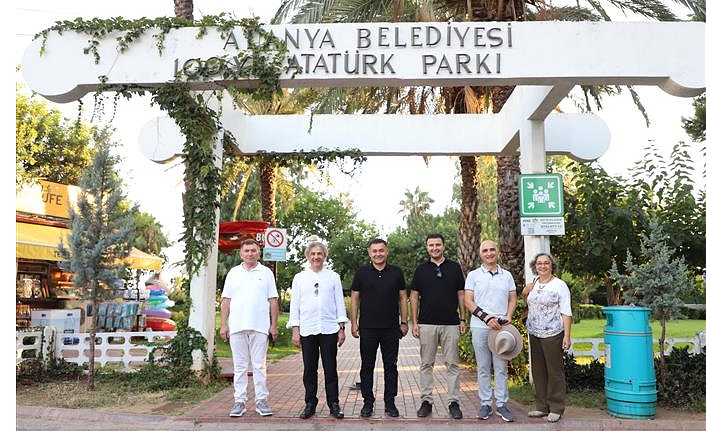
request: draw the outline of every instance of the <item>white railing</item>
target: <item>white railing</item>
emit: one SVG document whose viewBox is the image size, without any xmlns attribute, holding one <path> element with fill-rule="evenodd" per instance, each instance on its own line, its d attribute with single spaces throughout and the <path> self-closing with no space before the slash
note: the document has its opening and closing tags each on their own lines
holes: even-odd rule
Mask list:
<svg viewBox="0 0 706 431">
<path fill-rule="evenodd" d="M 106 332 L 96 333 L 95 352 L 94 356 L 96 364 L 100 366 L 116 365 L 124 369 L 130 369 L 137 365 L 146 363 L 151 351 L 155 359 L 159 359 L 163 353 L 160 347 L 170 341 L 176 335 L 176 331 L 147 331 L 143 332 Z M 58 333 L 50 326 L 33 331 L 16 332 L 16 343 L 17 349 L 16 362 L 19 363 L 26 359 L 39 357 L 40 353 L 45 359 L 53 351 L 56 358 L 83 365 L 89 361 L 89 350 L 90 333 Z"/>
<path fill-rule="evenodd" d="M 176 335 L 176 331 L 162 331 L 156 332 L 147 331 L 143 332 L 124 332 L 96 333 L 95 362 L 101 366 L 112 365 L 118 365 L 125 369 L 129 369 L 133 366 L 147 362 L 149 353 L 154 350 L 155 359 L 161 358 L 162 353 L 158 346 L 148 345 L 153 343 L 164 344 L 169 341 Z M 16 364 L 28 358 L 46 357 L 54 350 L 55 357 L 82 365 L 89 361 L 89 334 L 85 333 L 69 334 L 57 334 L 53 327 L 46 327 L 31 331 L 16 331 Z M 603 338 L 572 338 L 572 348 L 568 351 L 576 357 L 589 357 L 597 359 L 604 357 Z M 706 345 L 706 330 L 698 332 L 693 338 L 669 338 L 665 340 L 665 353 L 670 354 L 675 344 L 680 343 L 690 344 L 690 353 L 700 352 Z M 574 350 L 577 344 L 591 343 L 591 350 Z M 653 343 L 658 343 L 658 339 L 653 339 Z"/>
<path fill-rule="evenodd" d="M 16 364 L 18 364 L 26 359 L 43 357 L 45 358 L 49 355 L 50 343 L 44 341 L 46 340 L 50 340 L 55 332 L 50 326 L 45 328 L 38 328 L 32 331 L 28 331 L 16 332 Z"/>
<path fill-rule="evenodd" d="M 572 347 L 568 352 L 576 357 L 590 357 L 594 359 L 601 359 L 604 355 L 604 351 L 603 346 L 604 342 L 604 338 L 572 338 Z M 669 338 L 665 339 L 665 354 L 669 355 L 676 344 L 690 344 L 689 353 L 699 353 L 706 345 L 706 330 L 698 332 L 693 338 Z M 586 344 L 591 343 L 591 350 L 574 350 L 577 344 Z M 659 339 L 654 338 L 652 343 L 657 346 Z"/>
</svg>

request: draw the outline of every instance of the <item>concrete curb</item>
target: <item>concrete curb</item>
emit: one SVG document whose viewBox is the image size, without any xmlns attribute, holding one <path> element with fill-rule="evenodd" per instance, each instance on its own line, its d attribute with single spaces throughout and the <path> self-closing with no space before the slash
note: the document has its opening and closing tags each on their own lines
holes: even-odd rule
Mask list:
<svg viewBox="0 0 706 431">
<path fill-rule="evenodd" d="M 65 429 L 118 430 L 174 430 L 179 431 L 198 430 L 202 431 L 219 430 L 254 430 L 300 431 L 313 430 L 350 431 L 371 430 L 389 431 L 399 429 L 403 426 L 406 431 L 427 431 L 431 426 L 434 430 L 451 431 L 491 430 L 500 427 L 515 427 L 524 431 L 558 430 L 595 431 L 624 431 L 628 430 L 651 431 L 705 431 L 706 422 L 694 420 L 659 420 L 591 419 L 564 419 L 557 423 L 551 424 L 537 420 L 522 420 L 512 423 L 470 420 L 451 421 L 444 419 L 400 419 L 378 418 L 373 420 L 354 418 L 338 420 L 322 417 L 304 421 L 291 418 L 247 418 L 247 422 L 239 418 L 215 418 L 211 421 L 185 419 L 161 415 L 114 413 L 90 409 L 71 409 L 16 406 L 17 430 L 50 429 L 56 431 Z"/>
</svg>

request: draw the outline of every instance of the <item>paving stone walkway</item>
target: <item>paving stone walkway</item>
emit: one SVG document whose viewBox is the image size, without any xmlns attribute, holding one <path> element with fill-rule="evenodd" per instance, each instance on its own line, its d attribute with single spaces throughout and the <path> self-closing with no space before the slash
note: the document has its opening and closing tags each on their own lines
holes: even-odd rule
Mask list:
<svg viewBox="0 0 706 431">
<path fill-rule="evenodd" d="M 416 412 L 420 405 L 419 350 L 418 340 L 409 334 L 401 340 L 398 363 L 399 383 L 396 405 L 400 411 L 400 418 L 390 418 L 385 416 L 382 403 L 384 386 L 382 361 L 378 351 L 374 380 L 376 407 L 372 418 L 359 419 L 359 414 L 363 401 L 362 396 L 355 383 L 359 381 L 359 340 L 351 336 L 349 331 L 345 343 L 338 351 L 339 399 L 347 419 L 357 419 L 363 421 L 455 421 L 449 416 L 446 403 L 446 370 L 440 350 L 434 371 L 434 408 L 431 416 L 423 419 L 417 418 Z M 302 364 L 300 355 L 292 355 L 268 366 L 268 388 L 270 392 L 269 403 L 274 412 L 272 417 L 262 418 L 255 412 L 252 379 L 249 379 L 247 411 L 243 417 L 247 420 L 299 420 L 298 415 L 304 405 L 304 390 L 302 382 Z M 186 420 L 211 421 L 234 421 L 228 415 L 233 403 L 233 388 L 229 387 L 179 418 Z M 459 402 L 464 418 L 459 421 L 479 422 L 475 417 L 480 406 L 477 394 L 476 373 L 464 367 L 461 372 L 461 394 Z M 328 408 L 325 402 L 322 366 L 319 366 L 319 402 L 317 414 L 309 420 L 335 421 L 328 417 Z M 527 408 L 511 400 L 508 405 L 519 423 L 527 421 Z M 232 377 L 232 362 L 226 360 L 222 362 L 223 373 Z M 499 417 L 495 416 L 486 421 L 490 423 L 504 423 Z"/>
</svg>

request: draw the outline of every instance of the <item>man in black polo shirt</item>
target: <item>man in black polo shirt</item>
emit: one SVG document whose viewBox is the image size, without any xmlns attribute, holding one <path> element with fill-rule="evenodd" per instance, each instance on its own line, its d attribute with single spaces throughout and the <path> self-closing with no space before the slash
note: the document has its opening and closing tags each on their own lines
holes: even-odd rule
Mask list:
<svg viewBox="0 0 706 431">
<path fill-rule="evenodd" d="M 399 413 L 394 401 L 397 394 L 398 384 L 397 364 L 399 348 L 399 339 L 407 333 L 407 296 L 404 275 L 399 267 L 387 264 L 388 250 L 386 241 L 374 238 L 368 245 L 368 253 L 372 263 L 356 270 L 351 287 L 351 332 L 353 337 L 360 339 L 361 368 L 360 372 L 361 388 L 364 403 L 360 413 L 360 417 L 370 417 L 373 412 L 375 399 L 373 391 L 373 376 L 378 346 L 381 352 L 384 370 L 384 391 L 385 413 L 391 417 L 398 417 Z"/>
<path fill-rule="evenodd" d="M 445 258 L 444 253 L 444 237 L 438 233 L 430 233 L 426 239 L 426 249 L 431 259 L 421 264 L 416 268 L 411 285 L 410 302 L 411 307 L 412 335 L 420 340 L 420 382 L 422 403 L 417 413 L 417 417 L 426 417 L 431 414 L 433 401 L 432 392 L 434 385 L 433 370 L 438 346 L 440 345 L 447 370 L 447 404 L 450 416 L 455 419 L 462 419 L 462 413 L 459 406 L 459 365 L 458 343 L 460 335 L 465 332 L 465 310 L 463 306 L 465 277 L 458 263 Z"/>
</svg>

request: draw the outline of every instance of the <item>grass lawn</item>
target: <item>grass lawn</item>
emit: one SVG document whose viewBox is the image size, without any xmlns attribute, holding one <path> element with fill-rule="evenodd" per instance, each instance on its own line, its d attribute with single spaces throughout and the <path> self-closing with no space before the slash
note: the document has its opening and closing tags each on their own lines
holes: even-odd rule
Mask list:
<svg viewBox="0 0 706 431">
<path fill-rule="evenodd" d="M 699 330 L 706 330 L 706 320 L 675 320 L 667 322 L 666 338 L 693 338 Z M 573 338 L 598 338 L 603 339 L 604 333 L 605 319 L 583 319 L 580 323 L 572 325 L 571 334 Z M 653 320 L 650 324 L 652 331 L 653 338 L 659 338 L 661 331 L 660 323 Z M 572 346 L 574 351 L 591 351 L 591 343 L 576 343 Z M 658 343 L 654 343 L 653 348 L 655 352 L 659 352 L 659 347 Z M 682 347 L 691 343 L 675 343 L 675 346 Z M 603 343 L 599 343 L 599 349 L 603 350 Z M 579 362 L 583 361 L 579 357 Z"/>
<path fill-rule="evenodd" d="M 698 331 L 706 330 L 706 320 L 673 320 L 667 322 L 667 329 L 666 334 L 667 338 L 693 338 Z M 603 332 L 605 324 L 605 319 L 584 319 L 579 323 L 573 324 L 571 330 L 571 334 L 573 338 L 603 338 Z M 653 338 L 658 338 L 661 332 L 661 327 L 658 321 L 652 321 L 650 324 L 653 334 Z"/>
</svg>

